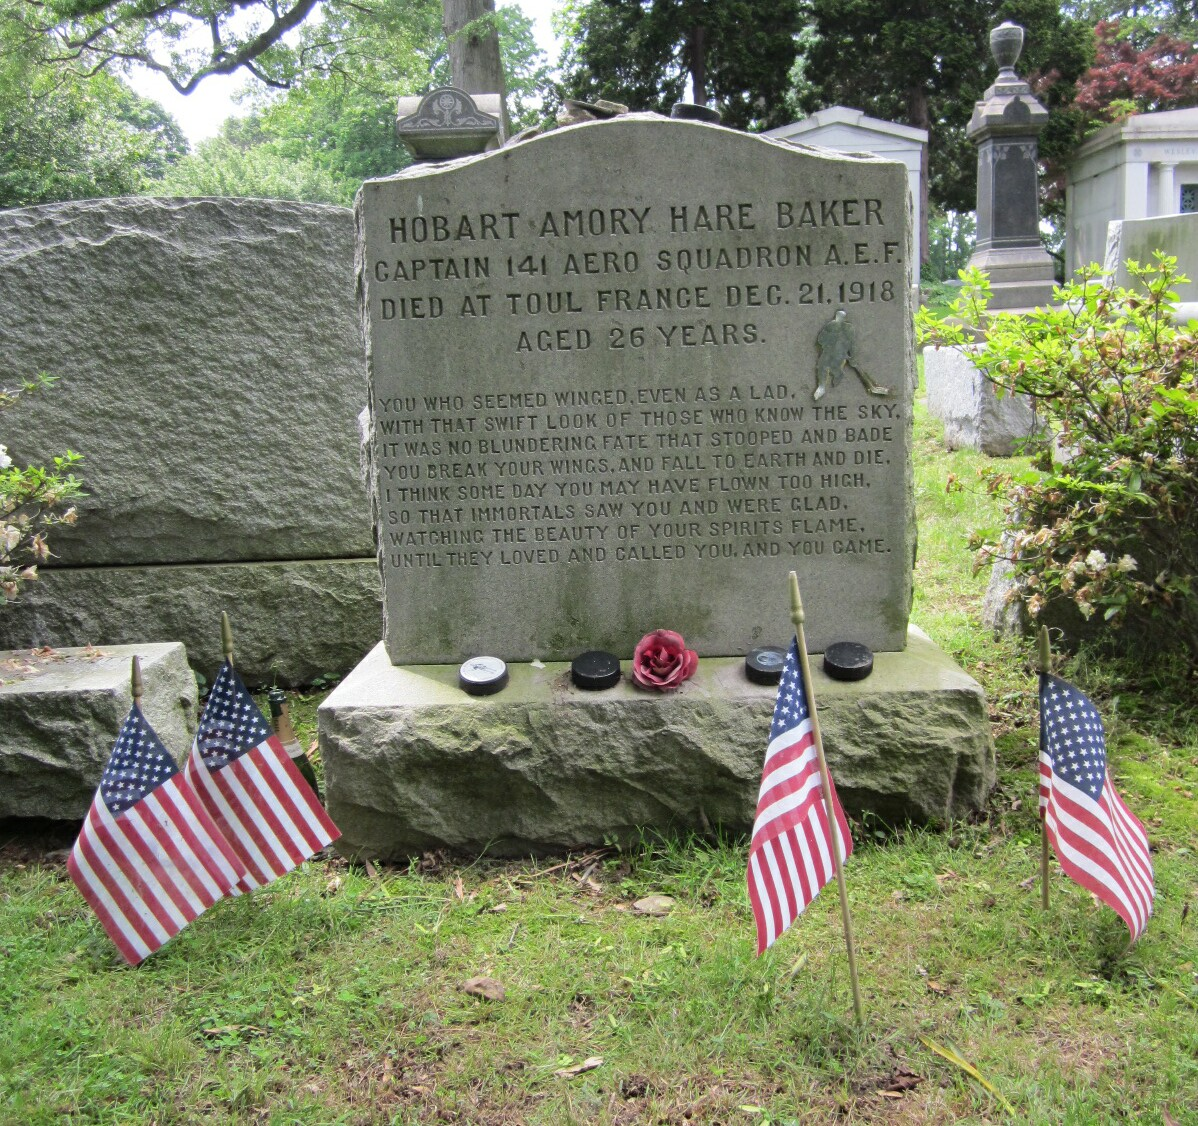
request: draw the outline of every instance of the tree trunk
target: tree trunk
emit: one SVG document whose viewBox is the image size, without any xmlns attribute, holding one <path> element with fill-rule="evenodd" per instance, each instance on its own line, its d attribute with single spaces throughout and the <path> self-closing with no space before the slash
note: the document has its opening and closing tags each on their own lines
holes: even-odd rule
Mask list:
<svg viewBox="0 0 1198 1126">
<path fill-rule="evenodd" d="M 467 25 L 495 11 L 495 0 L 442 0 L 443 28 L 449 42 L 449 55 L 453 85 L 470 94 L 499 94 L 503 100 L 503 128 L 505 138 L 510 132 L 506 106 L 506 89 L 499 48 L 498 34 L 493 28 L 482 33 L 460 33 Z"/>
<path fill-rule="evenodd" d="M 695 104 L 704 105 L 707 101 L 707 82 L 705 48 L 706 28 L 701 25 L 695 25 L 690 28 L 689 43 L 689 67 L 692 85 L 692 100 Z"/>
<path fill-rule="evenodd" d="M 920 229 L 915 232 L 915 247 L 918 258 L 918 266 L 922 266 L 928 259 L 929 177 L 930 122 L 927 92 L 921 85 L 912 85 L 907 91 L 908 123 L 912 126 L 929 132 L 929 141 L 924 143 L 921 152 L 920 185 Z M 919 269 L 915 273 L 915 283 L 919 282 Z"/>
</svg>

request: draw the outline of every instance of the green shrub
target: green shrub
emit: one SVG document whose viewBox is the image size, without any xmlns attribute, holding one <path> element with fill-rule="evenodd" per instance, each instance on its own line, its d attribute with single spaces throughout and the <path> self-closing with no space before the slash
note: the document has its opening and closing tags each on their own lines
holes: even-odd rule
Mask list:
<svg viewBox="0 0 1198 1126">
<path fill-rule="evenodd" d="M 963 292 L 943 316 L 921 311 L 916 324 L 921 343 L 978 346 L 974 361 L 1000 394 L 1017 392 L 1029 396 L 1057 442 L 1034 453 L 1031 471 L 1013 474 L 998 466 L 984 473 L 989 490 L 1003 499 L 1005 528 L 975 534 L 978 567 L 1003 557 L 1012 561 L 1019 596 L 1033 617 L 1068 599 L 1088 619 L 1098 617 L 1151 639 L 1154 645 L 1182 645 L 1198 660 L 1198 387 L 1198 322 L 1177 325 L 1175 283 L 1189 280 L 1178 273 L 1176 259 L 1157 252 L 1153 265 L 1127 262 L 1133 288 L 1105 287 L 1096 264 L 1079 270 L 1074 281 L 1057 289 L 1055 305 L 1024 314 L 987 314 L 989 284 L 978 270 L 962 272 Z"/>
<path fill-rule="evenodd" d="M 4 445 L 0 443 L 0 603 L 16 599 L 25 583 L 36 580 L 38 564 L 46 561 L 51 554 L 47 540 L 47 530 L 57 524 L 75 524 L 76 510 L 71 502 L 82 494 L 81 482 L 69 471 L 82 457 L 69 450 L 62 456 L 53 458 L 53 470 L 37 466 L 19 467 L 14 465 Z M 0 412 L 10 408 L 24 394 L 48 387 L 54 378 L 40 373 L 32 380 L 25 381 L 16 389 L 0 388 Z"/>
</svg>

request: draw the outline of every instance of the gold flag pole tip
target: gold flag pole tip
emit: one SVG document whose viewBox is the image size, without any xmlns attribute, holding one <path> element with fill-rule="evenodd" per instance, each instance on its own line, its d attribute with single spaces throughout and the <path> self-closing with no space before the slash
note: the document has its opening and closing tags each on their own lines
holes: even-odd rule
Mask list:
<svg viewBox="0 0 1198 1126">
<path fill-rule="evenodd" d="M 874 658 L 872 651 L 865 645 L 854 642 L 845 641 L 831 644 L 826 649 L 823 656 L 823 670 L 830 678 L 841 681 L 859 681 L 868 677 L 873 670 Z"/>
</svg>

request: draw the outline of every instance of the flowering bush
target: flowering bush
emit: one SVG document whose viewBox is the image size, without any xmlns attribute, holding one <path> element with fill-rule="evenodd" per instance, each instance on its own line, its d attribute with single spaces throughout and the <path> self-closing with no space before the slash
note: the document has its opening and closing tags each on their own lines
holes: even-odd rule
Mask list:
<svg viewBox="0 0 1198 1126">
<path fill-rule="evenodd" d="M 644 636 L 637 645 L 633 656 L 632 679 L 643 688 L 664 691 L 676 689 L 695 672 L 698 662 L 697 652 L 686 648 L 684 640 L 680 634 L 670 630 L 658 629 Z"/>
<path fill-rule="evenodd" d="M 988 282 L 978 271 L 964 271 L 962 295 L 942 318 L 921 311 L 916 324 L 921 342 L 960 345 L 982 338 L 973 361 L 1000 393 L 1017 392 L 1028 396 L 1054 432 L 1055 445 L 1036 451 L 1030 471 L 1018 474 L 997 467 L 983 472 L 989 491 L 1004 498 L 1005 528 L 974 533 L 978 567 L 1003 557 L 1013 563 L 1017 592 L 1034 618 L 1055 602 L 1070 601 L 1083 616 L 1134 627 L 1160 645 L 1181 645 L 1198 659 L 1198 413 L 1198 323 L 1176 325 L 1174 283 L 1190 280 L 1177 273 L 1177 259 L 1158 253 L 1152 265 L 1127 262 L 1134 288 L 1105 287 L 1095 264 L 1078 271 L 1075 281 L 1058 289 L 1054 306 L 1023 315 L 987 316 Z"/>
<path fill-rule="evenodd" d="M 81 457 L 68 450 L 65 455 L 53 459 L 53 469 L 32 466 L 22 469 L 15 466 L 4 445 L 0 443 L 0 588 L 5 600 L 15 599 L 26 582 L 37 580 L 37 565 L 46 561 L 51 554 L 47 540 L 47 529 L 57 524 L 74 524 L 77 513 L 71 501 L 81 494 L 81 483 L 69 470 Z M 53 382 L 53 378 L 40 373 L 35 379 L 26 381 L 16 390 L 0 388 L 0 412 L 9 408 L 25 393 L 41 390 Z"/>
</svg>

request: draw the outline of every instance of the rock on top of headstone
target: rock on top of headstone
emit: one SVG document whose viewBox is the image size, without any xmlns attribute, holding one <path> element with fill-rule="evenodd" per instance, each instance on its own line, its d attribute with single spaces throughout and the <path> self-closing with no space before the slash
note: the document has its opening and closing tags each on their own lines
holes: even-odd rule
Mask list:
<svg viewBox="0 0 1198 1126">
<path fill-rule="evenodd" d="M 905 169 L 898 163 L 794 148 L 710 125 L 632 115 L 560 129 L 492 154 L 416 169 L 364 184 L 357 203 L 362 298 L 370 358 L 379 539 L 389 656 L 397 663 L 452 662 L 486 651 L 509 660 L 566 659 L 598 647 L 628 658 L 641 635 L 659 626 L 679 631 L 701 655 L 734 654 L 787 637 L 786 573 L 800 573 L 810 648 L 849 639 L 881 651 L 903 649 L 910 603 L 914 528 L 910 452 L 913 352 L 905 257 L 910 209 Z"/>
<path fill-rule="evenodd" d="M 359 478 L 357 419 L 367 393 L 355 302 L 352 219 L 346 208 L 266 200 L 126 198 L 57 204 L 0 212 L 0 365 L 15 379 L 42 370 L 61 377 L 51 392 L 21 400 L 4 439 L 16 462 L 42 464 L 69 447 L 82 454 L 86 492 L 78 526 L 55 530 L 56 563 L 87 565 L 350 557 L 373 554 L 369 510 Z"/>
</svg>

